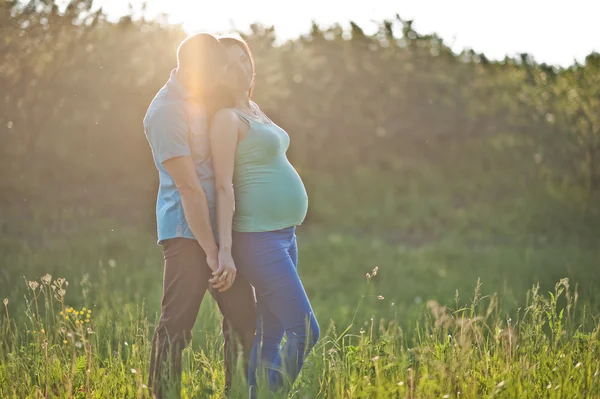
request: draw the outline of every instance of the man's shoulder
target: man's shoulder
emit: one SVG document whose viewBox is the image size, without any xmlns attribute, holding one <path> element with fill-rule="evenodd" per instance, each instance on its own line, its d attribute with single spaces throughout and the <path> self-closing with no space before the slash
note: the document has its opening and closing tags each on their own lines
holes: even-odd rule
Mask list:
<svg viewBox="0 0 600 399">
<path fill-rule="evenodd" d="M 186 104 L 178 98 L 176 96 L 170 95 L 167 88 L 163 87 L 154 98 L 150 104 L 144 118 L 144 124 L 147 125 L 152 122 L 157 120 L 161 120 L 164 118 L 169 118 L 182 119 L 186 118 Z"/>
</svg>

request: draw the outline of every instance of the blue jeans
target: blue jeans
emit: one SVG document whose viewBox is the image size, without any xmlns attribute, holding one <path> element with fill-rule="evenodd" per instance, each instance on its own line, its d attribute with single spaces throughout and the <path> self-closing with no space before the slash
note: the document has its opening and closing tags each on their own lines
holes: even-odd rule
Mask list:
<svg viewBox="0 0 600 399">
<path fill-rule="evenodd" d="M 248 379 L 250 387 L 256 387 L 258 376 L 265 375 L 272 391 L 290 387 L 297 377 L 304 363 L 305 358 L 319 338 L 319 328 L 308 298 L 299 277 L 297 270 L 298 260 L 295 227 L 267 232 L 233 232 L 233 254 L 238 272 L 255 288 L 257 305 L 256 336 L 249 362 Z M 285 346 L 280 347 L 285 332 L 286 336 Z"/>
</svg>

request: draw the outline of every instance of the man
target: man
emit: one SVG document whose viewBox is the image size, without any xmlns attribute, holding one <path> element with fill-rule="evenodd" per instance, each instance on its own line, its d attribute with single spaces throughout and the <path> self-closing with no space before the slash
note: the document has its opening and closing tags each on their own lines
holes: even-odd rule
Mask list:
<svg viewBox="0 0 600 399">
<path fill-rule="evenodd" d="M 180 44 L 177 54 L 178 65 L 163 88 L 157 94 L 150 105 L 144 120 L 145 133 L 151 148 L 160 179 L 157 203 L 158 242 L 162 246 L 164 255 L 164 281 L 161 318 L 153 337 L 149 377 L 149 386 L 156 398 L 179 397 L 181 381 L 181 352 L 189 342 L 192 329 L 205 291 L 210 289 L 224 317 L 226 390 L 230 385 L 238 351 L 232 348 L 234 339 L 239 340 L 243 349 L 245 366 L 251 349 L 255 330 L 255 303 L 253 289 L 241 276 L 236 278 L 236 271 L 230 256 L 222 256 L 220 262 L 216 236 L 216 199 L 213 168 L 209 149 L 208 128 L 203 102 L 224 76 L 227 65 L 227 54 L 215 37 L 209 34 L 198 34 L 189 37 Z"/>
</svg>

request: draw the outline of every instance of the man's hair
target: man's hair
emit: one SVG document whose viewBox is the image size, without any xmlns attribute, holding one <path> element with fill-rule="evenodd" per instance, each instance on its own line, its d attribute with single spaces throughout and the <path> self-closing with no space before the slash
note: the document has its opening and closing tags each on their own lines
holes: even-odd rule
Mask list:
<svg viewBox="0 0 600 399">
<path fill-rule="evenodd" d="M 178 46 L 177 55 L 178 68 L 186 70 L 193 70 L 202 73 L 210 72 L 224 65 L 228 62 L 227 53 L 216 37 L 208 33 L 198 33 L 188 37 Z"/>
</svg>

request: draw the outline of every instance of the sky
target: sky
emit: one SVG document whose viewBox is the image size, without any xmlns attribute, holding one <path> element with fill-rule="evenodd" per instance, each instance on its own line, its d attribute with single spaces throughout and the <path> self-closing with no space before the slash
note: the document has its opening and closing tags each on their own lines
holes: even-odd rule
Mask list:
<svg viewBox="0 0 600 399">
<path fill-rule="evenodd" d="M 592 51 L 600 51 L 600 0 L 573 0 L 569 1 L 549 0 L 505 0 L 499 1 L 477 0 L 314 0 L 291 1 L 281 0 L 211 0 L 146 0 L 147 6 L 146 16 L 152 17 L 161 14 L 167 14 L 169 22 L 181 24 L 188 33 L 201 31 L 222 32 L 234 29 L 246 31 L 251 23 L 260 22 L 268 26 L 274 25 L 279 38 L 283 40 L 297 37 L 308 32 L 313 20 L 325 27 L 339 22 L 345 28 L 351 20 L 357 23 L 368 33 L 373 33 L 377 27 L 375 22 L 393 18 L 397 13 L 404 19 L 412 19 L 417 32 L 425 34 L 436 33 L 457 52 L 468 47 L 493 59 L 502 59 L 506 55 L 513 56 L 524 52 L 532 54 L 536 61 L 565 66 L 572 64 L 575 59 L 581 62 Z M 110 18 L 116 18 L 128 12 L 128 2 L 124 0 L 94 0 L 95 7 L 101 6 Z M 143 0 L 129 0 L 134 11 L 140 9 Z"/>
</svg>

